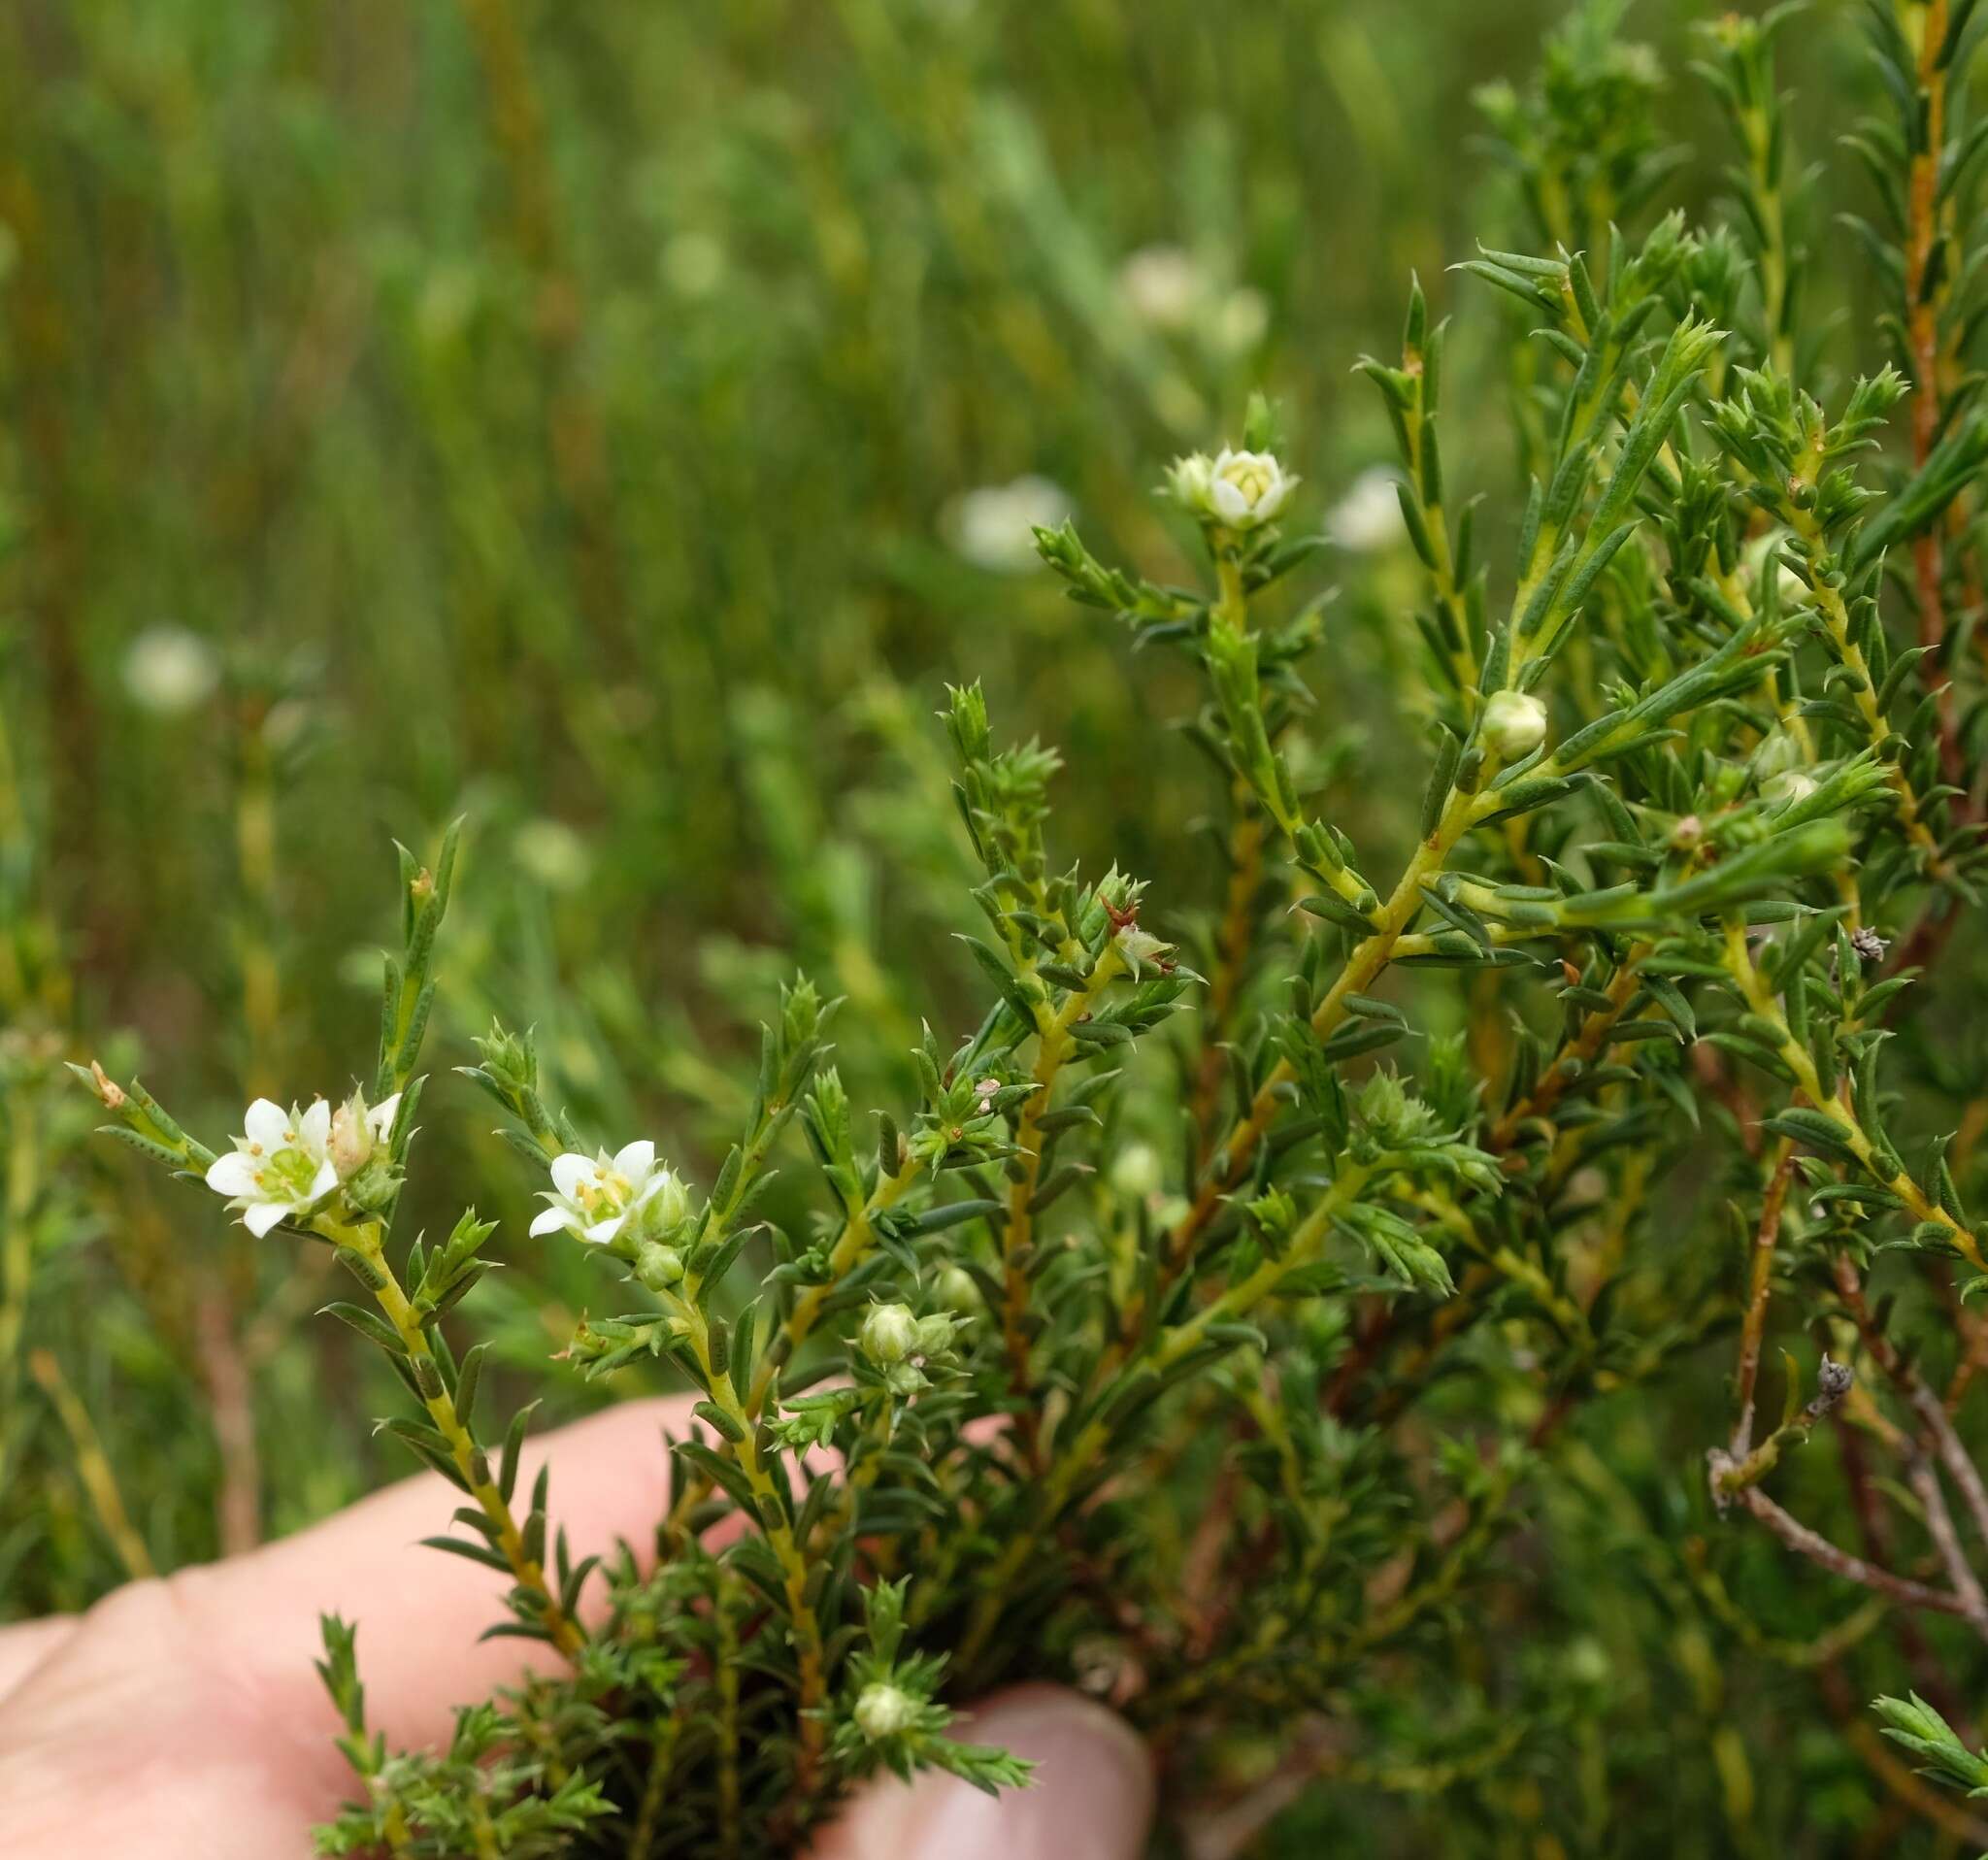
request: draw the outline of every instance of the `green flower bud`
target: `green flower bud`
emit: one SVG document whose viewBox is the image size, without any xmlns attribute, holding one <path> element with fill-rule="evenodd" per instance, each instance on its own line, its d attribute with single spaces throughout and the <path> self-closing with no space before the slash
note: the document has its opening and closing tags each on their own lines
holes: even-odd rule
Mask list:
<svg viewBox="0 0 1988 1860">
<path fill-rule="evenodd" d="M 940 1275 L 935 1287 L 936 1296 L 946 1308 L 961 1318 L 969 1317 L 978 1311 L 982 1303 L 980 1290 L 970 1273 L 958 1265 L 948 1265 Z"/>
<path fill-rule="evenodd" d="M 859 1341 L 863 1352 L 872 1362 L 883 1367 L 899 1364 L 911 1354 L 918 1343 L 918 1324 L 909 1307 L 896 1303 L 874 1306 L 862 1323 Z"/>
<path fill-rule="evenodd" d="M 1505 761 L 1516 761 L 1532 753 L 1545 740 L 1547 721 L 1546 708 L 1537 697 L 1511 690 L 1500 690 L 1486 702 L 1481 728 L 1482 740 Z"/>
<path fill-rule="evenodd" d="M 1181 508 L 1198 516 L 1205 515 L 1213 465 L 1207 455 L 1199 452 L 1176 458 L 1169 468 L 1164 489 Z"/>
<path fill-rule="evenodd" d="M 918 1318 L 915 1328 L 915 1353 L 929 1359 L 950 1350 L 954 1338 L 955 1320 L 950 1312 L 941 1312 Z"/>
<path fill-rule="evenodd" d="M 651 1290 L 661 1291 L 675 1284 L 682 1279 L 684 1272 L 683 1259 L 676 1248 L 651 1242 L 641 1245 L 637 1255 L 636 1270 L 638 1279 Z"/>
</svg>

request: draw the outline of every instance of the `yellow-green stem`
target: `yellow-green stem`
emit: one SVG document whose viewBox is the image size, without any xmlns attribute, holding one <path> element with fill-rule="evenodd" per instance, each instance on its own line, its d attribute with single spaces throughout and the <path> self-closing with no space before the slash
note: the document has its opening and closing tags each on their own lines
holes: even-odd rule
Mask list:
<svg viewBox="0 0 1988 1860">
<path fill-rule="evenodd" d="M 1940 1225 L 1956 1248 L 1978 1271 L 1988 1274 L 1988 1263 L 1974 1236 L 1906 1174 L 1893 1167 L 1839 1094 L 1825 1093 L 1810 1051 L 1792 1036 L 1779 1003 L 1752 962 L 1742 924 L 1728 922 L 1725 948 L 1727 968 L 1739 983 L 1753 1014 L 1776 1027 L 1781 1035 L 1777 1050 L 1806 1101 L 1839 1129 L 1842 1142 L 1872 1180 L 1895 1193 L 1917 1221 Z"/>
<path fill-rule="evenodd" d="M 29 1354 L 29 1370 L 56 1411 L 71 1443 L 79 1478 L 103 1527 L 129 1578 L 144 1578 L 156 1573 L 147 1545 L 130 1519 L 101 1440 L 83 1403 L 69 1384 L 51 1351 L 36 1348 Z"/>
<path fill-rule="evenodd" d="M 422 1385 L 437 1391 L 423 1397 L 424 1410 L 438 1430 L 466 1487 L 495 1532 L 495 1544 L 506 1560 L 519 1588 L 533 1598 L 535 1609 L 550 1642 L 569 1659 L 578 1659 L 585 1638 L 553 1592 L 541 1563 L 527 1552 L 521 1531 L 491 1475 L 486 1457 L 456 1411 L 421 1323 L 385 1253 L 378 1222 L 348 1227 L 327 1218 L 318 1221 L 319 1230 L 339 1244 L 351 1246 L 376 1274 L 372 1294 L 401 1343 Z"/>
<path fill-rule="evenodd" d="M 1025 1401 L 1032 1386 L 1028 1326 L 1031 1283 L 1030 1257 L 1034 1234 L 1033 1201 L 1039 1189 L 1044 1141 L 1040 1122 L 1049 1109 L 1055 1082 L 1076 1043 L 1070 1029 L 1088 1014 L 1099 995 L 1123 969 L 1115 940 L 1108 943 L 1081 989 L 1074 989 L 1055 1014 L 1041 1013 L 1037 1055 L 1031 1077 L 1032 1091 L 1020 1108 L 1002 1241 L 1004 1282 L 1002 1320 L 1012 1392 Z M 1017 1418 L 1033 1459 L 1038 1447 L 1038 1421 L 1033 1410 L 1024 1410 Z"/>
<path fill-rule="evenodd" d="M 695 1359 L 710 1400 L 725 1418 L 733 1454 L 751 1491 L 765 1540 L 780 1569 L 799 1672 L 800 1747 L 794 1789 L 804 1798 L 815 1784 L 826 1733 L 817 1713 L 826 1697 L 826 1670 L 821 1626 L 808 1596 L 808 1562 L 787 1516 L 785 1505 L 760 1455 L 755 1427 L 727 1372 L 717 1370 L 712 1353 L 709 1321 L 692 1301 L 674 1298 L 672 1314 Z"/>
</svg>

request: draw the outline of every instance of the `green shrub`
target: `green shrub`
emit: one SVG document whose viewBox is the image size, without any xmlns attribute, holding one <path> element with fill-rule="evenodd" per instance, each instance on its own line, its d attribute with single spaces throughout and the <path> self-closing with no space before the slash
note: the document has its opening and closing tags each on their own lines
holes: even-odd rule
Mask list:
<svg viewBox="0 0 1988 1860">
<path fill-rule="evenodd" d="M 1983 1336 L 1968 1295 L 1988 1271 L 1965 1196 L 1977 1191 L 1988 1063 L 1965 1008 L 1979 974 L 1979 482 L 1988 437 L 1975 379 L 1977 172 L 1971 4 L 1889 0 L 1805 52 L 1854 54 L 1872 105 L 1821 117 L 1856 159 L 1811 170 L 1773 61 L 1810 15 L 1726 17 L 1694 36 L 1699 83 L 1676 95 L 1620 9 L 1578 10 L 1549 40 L 1541 77 L 1480 94 L 1528 232 L 1467 255 L 1451 352 L 1419 282 L 1397 357 L 1361 360 L 1399 472 L 1328 498 L 1303 424 L 1251 400 L 1233 443 L 1165 470 L 1153 515 L 1131 514 L 1134 473 L 1206 415 L 1194 346 L 1255 315 L 1223 266 L 1149 251 L 1123 281 L 1153 327 L 1116 358 L 1141 385 L 1139 415 L 1072 430 L 1115 465 L 1115 501 L 1016 474 L 949 508 L 940 529 L 980 573 L 1011 568 L 1017 523 L 1077 604 L 996 656 L 1016 708 L 1106 738 L 1107 789 L 1075 746 L 1006 746 L 978 684 L 950 690 L 952 819 L 934 752 L 897 685 L 869 679 L 878 635 L 825 626 L 794 646 L 790 683 L 734 696 L 735 788 L 718 776 L 711 692 L 756 646 L 726 637 L 708 684 L 619 684 L 606 491 L 566 427 L 550 506 L 571 553 L 570 604 L 548 585 L 454 659 L 492 747 L 551 704 L 554 759 L 597 753 L 607 785 L 649 729 L 724 795 L 646 793 L 591 842 L 549 819 L 503 819 L 530 874 L 513 898 L 440 840 L 432 867 L 405 852 L 377 1049 L 341 1107 L 259 1101 L 232 1124 L 173 1116 L 128 1077 L 79 1067 L 113 1129 L 246 1224 L 180 1281 L 204 1348 L 200 1301 L 266 1275 L 283 1289 L 246 1334 L 278 1338 L 328 1268 L 356 1280 L 346 1329 L 379 1348 L 391 1433 L 463 1491 L 453 1550 L 513 1578 L 509 1631 L 566 1655 L 566 1675 L 464 1714 L 455 1746 L 394 1752 L 368 1730 L 359 1679 L 366 1624 L 328 1623 L 325 1676 L 348 1724 L 355 1804 L 321 1836 L 328 1851 L 599 1853 L 767 1851 L 879 1768 L 1013 1786 L 1018 1767 L 949 1735 L 953 1706 L 1018 1677 L 1077 1683 L 1111 1701 L 1163 1759 L 1165 1841 L 1267 1827 L 1268 1850 L 1829 1851 L 1897 1836 L 1986 1841 L 1966 1714 L 1988 1637 L 1988 1491 L 1974 1463 Z M 686 1384 L 698 1428 L 673 1445 L 655 1557 L 570 1548 L 553 1491 L 516 1485 L 522 1371 L 543 1379 L 544 1323 L 566 1339 L 557 1376 L 597 1391 Z M 243 1097 L 316 1049 L 289 1029 L 271 821 L 295 736 L 295 670 L 229 668 Z M 12 1036 L 4 1364 L 39 1312 L 73 1307 L 100 1206 L 74 1162 L 80 1101 L 43 1088 L 64 1042 Z M 680 965 L 591 962 L 603 927 L 654 921 L 645 832 L 725 916 L 766 872 L 819 983 L 793 977 L 760 936 L 707 946 L 707 974 L 733 1000 L 768 1004 L 757 1074 L 689 1022 Z M 1023 115 L 969 83 L 982 175 L 940 145 L 932 199 L 961 250 L 1002 260 L 975 216 L 1023 204 L 1065 309 L 1103 301 Z M 34 1370 L 66 1430 L 95 1519 L 56 1502 L 18 1543 L 97 1533 L 135 1568 L 169 1560 L 201 1530 L 197 1494 L 244 1479 L 222 1428 L 219 1470 L 190 1464 L 137 1523 L 57 1354 Z M 794 753 L 809 681 L 846 690 L 879 751 L 851 802 L 822 797 L 821 764 Z M 24 853 L 10 875 L 12 995 L 55 1024 L 68 982 Z M 483 1145 L 463 1097 L 417 1068 L 431 1019 L 447 1034 L 495 1012 L 459 1069 L 502 1109 L 504 1145 Z M 779 493 L 699 482 L 745 512 L 723 531 L 741 571 L 788 572 L 760 518 Z M 1480 507 L 1443 451 L 1460 408 L 1473 477 L 1506 435 L 1523 490 Z M 890 8 L 849 4 L 839 23 L 859 59 L 908 57 L 915 31 Z M 171 1391 L 166 1436 L 201 1395 L 127 1319 L 119 1373 Z M 563 354 L 557 291 L 537 300 L 556 428 L 585 376 Z M 182 696 L 210 676 L 184 641 L 154 638 L 134 676 Z M 673 1164 L 645 1105 L 647 1071 L 695 1103 Z M 471 1197 L 532 1228 L 507 1292 Z M 447 475 L 471 531 L 494 536 L 475 446 Z M 1726 196 L 1665 211 L 1664 190 L 1729 150 Z M 988 310 L 1058 385 L 1026 292 Z M 345 997 L 293 1011 L 319 1018 L 338 1071 L 358 1064 Z M 1322 548 L 1372 551 L 1340 606 L 1322 588 Z M 889 385 L 867 349 L 839 358 L 881 426 Z M 520 261 L 547 267 L 531 189 L 517 188 Z M 544 653 L 533 679 L 489 678 L 474 651 Z M 532 892 L 569 892 L 580 949 L 564 945 Z M 671 240 L 666 276 L 710 272 L 712 251 Z M 812 203 L 826 244 L 858 236 L 832 197 Z M 329 1446 L 322 1503 L 362 1481 Z M 324 1416 L 299 1377 L 270 1398 Z M 748 806 L 766 837 L 756 865 L 740 852 Z"/>
</svg>

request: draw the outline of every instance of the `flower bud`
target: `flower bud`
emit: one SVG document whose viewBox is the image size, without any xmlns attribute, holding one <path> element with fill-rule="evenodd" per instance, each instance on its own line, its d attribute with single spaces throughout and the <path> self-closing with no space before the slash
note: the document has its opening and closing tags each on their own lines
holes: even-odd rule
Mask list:
<svg viewBox="0 0 1988 1860">
<path fill-rule="evenodd" d="M 374 1135 L 363 1095 L 356 1093 L 339 1107 L 332 1115 L 327 1142 L 327 1153 L 341 1181 L 348 1180 L 364 1168 L 374 1151 Z"/>
<path fill-rule="evenodd" d="M 1807 798 L 1816 791 L 1817 783 L 1813 778 L 1801 770 L 1789 769 L 1773 775 L 1762 787 L 1762 798 L 1779 809 L 1792 806 Z"/>
<path fill-rule="evenodd" d="M 959 1265 L 949 1265 L 940 1274 L 935 1289 L 937 1298 L 957 1316 L 964 1318 L 978 1311 L 982 1302 L 979 1288 L 969 1272 Z"/>
<path fill-rule="evenodd" d="M 1532 753 L 1544 742 L 1548 717 L 1544 704 L 1535 696 L 1511 690 L 1502 690 L 1492 695 L 1484 709 L 1481 732 L 1483 740 L 1504 761 L 1516 761 Z"/>
<path fill-rule="evenodd" d="M 661 1291 L 675 1284 L 683 1278 L 684 1270 L 683 1259 L 676 1248 L 655 1243 L 644 1243 L 637 1252 L 636 1273 L 641 1282 L 651 1290 Z"/>
<path fill-rule="evenodd" d="M 1787 771 L 1799 769 L 1804 765 L 1806 758 L 1801 745 L 1789 731 L 1776 730 L 1757 749 L 1753 758 L 1753 768 L 1757 780 L 1764 784 Z"/>
<path fill-rule="evenodd" d="M 1326 517 L 1327 532 L 1339 548 L 1352 553 L 1374 553 L 1393 547 L 1408 538 L 1402 513 L 1398 479 L 1384 467 L 1363 471 Z"/>
<path fill-rule="evenodd" d="M 660 1179 L 652 1192 L 637 1211 L 638 1231 L 646 1237 L 667 1238 L 689 1217 L 691 1211 L 690 1191 L 682 1179 L 667 1169 L 658 1171 Z"/>
<path fill-rule="evenodd" d="M 874 1741 L 890 1737 L 911 1727 L 917 1715 L 917 1701 L 900 1687 L 884 1682 L 873 1682 L 863 1688 L 856 1701 L 853 1713 L 856 1724 L 866 1737 Z"/>
<path fill-rule="evenodd" d="M 928 1359 L 942 1355 L 952 1347 L 956 1320 L 950 1312 L 940 1312 L 921 1317 L 916 1321 L 914 1349 L 917 1354 Z"/>
<path fill-rule="evenodd" d="M 1196 516 L 1205 517 L 1208 514 L 1213 462 L 1205 454 L 1197 452 L 1176 458 L 1168 469 L 1164 491 L 1180 507 Z"/>
<path fill-rule="evenodd" d="M 1116 932 L 1115 942 L 1120 954 L 1135 979 L 1148 967 L 1159 969 L 1163 974 L 1171 965 L 1171 958 L 1175 946 L 1143 929 L 1135 922 Z"/>
<path fill-rule="evenodd" d="M 864 1354 L 876 1365 L 887 1367 L 902 1363 L 918 1345 L 918 1324 L 909 1307 L 900 1303 L 874 1306 L 862 1323 L 859 1341 Z"/>
</svg>

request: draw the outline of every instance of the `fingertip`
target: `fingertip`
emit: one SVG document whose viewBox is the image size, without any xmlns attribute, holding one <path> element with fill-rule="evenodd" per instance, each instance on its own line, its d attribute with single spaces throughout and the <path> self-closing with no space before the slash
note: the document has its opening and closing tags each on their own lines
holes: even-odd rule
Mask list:
<svg viewBox="0 0 1988 1860">
<path fill-rule="evenodd" d="M 369 1497 L 324 1522 L 229 1564 L 190 1574 L 201 1587 L 221 1584 L 234 1631 L 253 1644 L 262 1671 L 287 1670 L 309 1684 L 319 1615 L 336 1614 L 357 1623 L 359 1662 L 375 1722 L 397 1744 L 425 1744 L 447 1736 L 454 1708 L 556 1658 L 547 1649 L 512 1638 L 480 1643 L 483 1630 L 506 1619 L 507 1577 L 424 1544 L 421 1539 L 451 1534 L 451 1512 L 467 1501 L 436 1475 L 423 1473 Z M 553 1526 L 566 1532 L 576 1559 L 629 1542 L 645 1557 L 667 1497 L 668 1467 L 662 1433 L 688 1425 L 688 1401 L 669 1398 L 620 1404 L 526 1444 L 518 1484 L 528 1492 L 542 1463 L 552 1464 L 550 1506 Z"/>
<path fill-rule="evenodd" d="M 812 1848 L 812 1860 L 1136 1860 L 1144 1852 L 1154 1806 L 1153 1773 L 1146 1745 L 1124 1720 L 1094 1702 L 1062 1688 L 1033 1684 L 997 1695 L 956 1719 L 957 1735 L 975 1743 L 998 1745 L 1037 1765 L 1030 1786 L 992 1797 L 950 1776 L 928 1772 L 909 1784 L 886 1779 L 867 1786 Z"/>
</svg>

